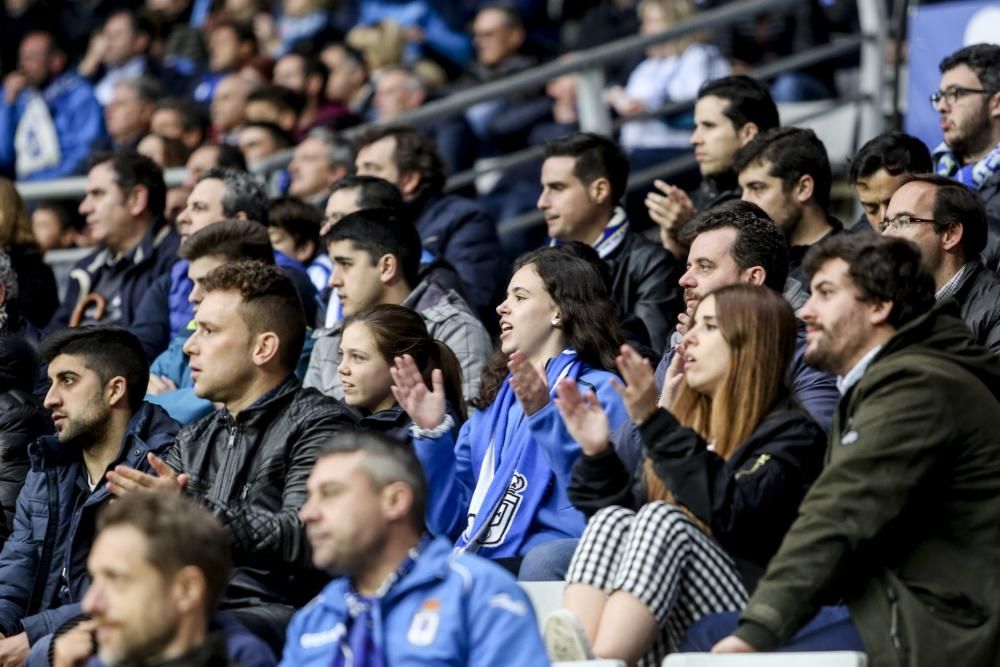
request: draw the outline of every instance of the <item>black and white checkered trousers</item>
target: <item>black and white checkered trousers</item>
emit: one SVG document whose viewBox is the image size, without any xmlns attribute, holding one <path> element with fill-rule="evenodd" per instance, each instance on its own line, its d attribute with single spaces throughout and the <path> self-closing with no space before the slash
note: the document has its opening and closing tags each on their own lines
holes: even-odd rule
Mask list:
<svg viewBox="0 0 1000 667">
<path fill-rule="evenodd" d="M 658 666 L 669 652 L 676 650 L 689 626 L 707 614 L 742 609 L 747 600 L 747 592 L 732 559 L 715 540 L 706 534 L 681 511 L 669 503 L 654 501 L 646 504 L 637 512 L 621 507 L 609 507 L 598 512 L 589 522 L 573 557 L 566 579 L 567 583 L 580 583 L 596 587 L 609 595 L 618 590 L 629 593 L 649 608 L 660 629 L 658 639 L 639 665 Z"/>
</svg>

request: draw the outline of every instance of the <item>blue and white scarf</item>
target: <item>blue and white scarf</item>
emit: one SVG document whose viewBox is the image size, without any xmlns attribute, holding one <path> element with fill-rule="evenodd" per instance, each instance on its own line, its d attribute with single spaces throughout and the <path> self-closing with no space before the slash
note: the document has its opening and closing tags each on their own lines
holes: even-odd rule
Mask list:
<svg viewBox="0 0 1000 667">
<path fill-rule="evenodd" d="M 593 245 L 599 256 L 603 259 L 610 255 L 624 240 L 628 229 L 628 219 L 624 209 L 620 206 L 615 208 L 614 214 L 608 223 L 601 236 Z M 561 244 L 560 240 L 552 239 L 549 246 L 557 246 Z"/>
<path fill-rule="evenodd" d="M 517 399 L 507 378 L 487 411 L 472 447 L 472 464 L 480 470 L 469 511 L 467 528 L 456 543 L 456 550 L 475 552 L 491 558 L 517 557 L 537 513 L 554 478 L 554 473 L 545 458 L 540 445 L 535 442 L 522 411 L 513 423 L 509 418 Z M 556 382 L 564 378 L 576 379 L 589 369 L 570 348 L 546 363 L 546 380 L 552 398 Z"/>
<path fill-rule="evenodd" d="M 981 160 L 974 165 L 964 165 L 960 162 L 947 144 L 943 142 L 933 151 L 936 174 L 952 178 L 975 190 L 979 190 L 988 179 L 1000 172 L 1000 143 Z"/>
</svg>

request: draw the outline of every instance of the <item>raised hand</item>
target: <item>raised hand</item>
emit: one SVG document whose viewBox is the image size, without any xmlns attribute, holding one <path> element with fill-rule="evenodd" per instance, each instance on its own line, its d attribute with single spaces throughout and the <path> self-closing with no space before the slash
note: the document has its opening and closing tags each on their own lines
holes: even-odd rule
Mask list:
<svg viewBox="0 0 1000 667">
<path fill-rule="evenodd" d="M 555 403 L 560 412 L 569 433 L 580 446 L 584 454 L 591 456 L 599 454 L 608 449 L 610 428 L 608 417 L 593 391 L 584 396 L 580 392 L 576 382 L 570 379 L 563 379 L 557 383 Z"/>
<path fill-rule="evenodd" d="M 658 406 L 667 410 L 671 410 L 678 389 L 683 378 L 683 359 L 685 352 L 685 345 L 679 344 L 674 349 L 674 353 L 665 375 L 664 382 L 658 403 Z"/>
<path fill-rule="evenodd" d="M 657 408 L 657 393 L 654 373 L 648 361 L 627 345 L 623 345 L 620 354 L 616 359 L 617 367 L 626 384 L 624 386 L 615 380 L 611 380 L 614 387 L 622 397 L 632 422 L 639 426 L 648 419 Z"/>
<path fill-rule="evenodd" d="M 549 389 L 547 385 L 544 370 L 533 367 L 524 352 L 514 352 L 509 358 L 508 367 L 511 372 L 510 383 L 526 415 L 531 416 L 549 403 Z"/>
<path fill-rule="evenodd" d="M 398 403 L 416 425 L 424 430 L 431 430 L 441 425 L 445 418 L 446 410 L 446 402 L 443 378 L 441 370 L 434 370 L 431 377 L 433 388 L 429 390 L 414 360 L 409 354 L 395 357 L 395 363 L 390 372 L 394 383 L 391 390 Z"/>
<path fill-rule="evenodd" d="M 187 485 L 188 478 L 187 474 L 178 474 L 160 458 L 151 452 L 146 455 L 150 465 L 157 474 L 156 476 L 122 465 L 117 466 L 106 474 L 108 492 L 117 497 L 122 497 L 132 492 L 141 491 L 171 492 L 178 493 Z"/>
<path fill-rule="evenodd" d="M 147 391 L 147 395 L 157 395 L 172 391 L 177 389 L 176 384 L 169 378 L 165 376 L 161 376 L 150 373 Z"/>
<path fill-rule="evenodd" d="M 85 664 L 95 652 L 94 634 L 98 625 L 98 621 L 94 619 L 89 619 L 78 624 L 58 637 L 53 639 L 53 667 L 79 667 Z"/>
<path fill-rule="evenodd" d="M 677 187 L 660 180 L 656 180 L 653 185 L 659 192 L 651 192 L 646 195 L 645 203 L 649 216 L 661 229 L 661 240 L 666 248 L 681 259 L 686 254 L 675 238 L 676 231 L 693 218 L 696 212 L 693 203 L 687 193 Z"/>
</svg>

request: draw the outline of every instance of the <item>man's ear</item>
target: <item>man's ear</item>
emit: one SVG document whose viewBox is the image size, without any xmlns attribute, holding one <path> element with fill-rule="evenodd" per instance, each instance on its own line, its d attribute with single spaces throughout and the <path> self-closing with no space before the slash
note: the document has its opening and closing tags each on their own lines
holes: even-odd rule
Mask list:
<svg viewBox="0 0 1000 667">
<path fill-rule="evenodd" d="M 1000 92 L 995 92 L 989 99 L 987 106 L 989 117 L 993 119 L 1000 119 Z"/>
<path fill-rule="evenodd" d="M 594 180 L 588 187 L 588 193 L 592 202 L 598 205 L 603 205 L 610 199 L 611 195 L 610 183 L 607 178 L 602 177 Z"/>
<path fill-rule="evenodd" d="M 252 363 L 256 366 L 260 367 L 265 365 L 277 356 L 280 349 L 280 340 L 278 336 L 275 332 L 268 331 L 259 334 L 255 337 L 251 354 Z"/>
<path fill-rule="evenodd" d="M 869 320 L 872 325 L 881 325 L 886 324 L 894 306 L 894 302 L 890 300 L 871 303 L 869 305 L 870 311 Z"/>
<path fill-rule="evenodd" d="M 813 197 L 815 190 L 815 183 L 813 177 L 808 174 L 803 174 L 795 184 L 793 190 L 793 194 L 797 202 L 802 205 Z"/>
<path fill-rule="evenodd" d="M 179 569 L 174 576 L 172 589 L 173 599 L 177 611 L 187 614 L 204 608 L 206 592 L 206 579 L 204 573 L 198 568 L 192 565 L 188 565 Z"/>
<path fill-rule="evenodd" d="M 130 215 L 137 216 L 141 214 L 148 209 L 149 199 L 149 191 L 147 187 L 142 185 L 135 185 L 125 198 L 125 206 Z"/>
<path fill-rule="evenodd" d="M 377 266 L 381 282 L 385 285 L 393 284 L 402 278 L 401 267 L 399 260 L 395 255 L 389 254 L 385 254 L 378 259 Z"/>
<path fill-rule="evenodd" d="M 746 283 L 757 286 L 761 286 L 765 284 L 766 278 L 766 270 L 761 266 L 753 266 L 743 271 L 743 278 Z"/>
<path fill-rule="evenodd" d="M 300 263 L 305 264 L 310 261 L 312 257 L 316 254 L 317 248 L 316 244 L 312 240 L 308 240 L 303 243 L 303 245 L 295 249 L 295 259 L 299 261 Z"/>
<path fill-rule="evenodd" d="M 413 492 L 410 486 L 402 482 L 393 482 L 384 487 L 381 492 L 381 500 L 383 516 L 390 521 L 396 521 L 405 519 L 409 514 L 413 505 Z"/>
<path fill-rule="evenodd" d="M 108 381 L 105 387 L 106 402 L 109 406 L 114 407 L 118 406 L 123 401 L 127 402 L 127 382 L 123 376 L 115 376 Z"/>
<path fill-rule="evenodd" d="M 737 130 L 737 136 L 741 147 L 744 146 L 752 140 L 759 132 L 758 126 L 753 121 L 749 121 Z"/>
<path fill-rule="evenodd" d="M 421 183 L 421 176 L 418 170 L 411 170 L 400 174 L 400 188 L 401 194 L 405 197 L 410 197 L 415 194 Z"/>
<path fill-rule="evenodd" d="M 964 236 L 964 227 L 962 223 L 957 221 L 948 225 L 942 233 L 941 238 L 942 248 L 946 251 L 951 251 L 961 243 Z"/>
</svg>

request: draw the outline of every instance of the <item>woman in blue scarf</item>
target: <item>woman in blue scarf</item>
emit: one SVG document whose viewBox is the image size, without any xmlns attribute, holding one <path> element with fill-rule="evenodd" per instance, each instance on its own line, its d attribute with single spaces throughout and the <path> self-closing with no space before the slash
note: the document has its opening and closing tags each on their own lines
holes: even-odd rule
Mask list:
<svg viewBox="0 0 1000 667">
<path fill-rule="evenodd" d="M 503 303 L 496 309 L 500 317 L 500 349 L 484 371 L 480 398 L 472 403 L 476 410 L 460 431 L 457 442 L 451 437 L 451 421 L 446 415 L 442 374 L 432 373 L 433 390 L 428 389 L 410 358 L 398 358 L 393 372 L 395 397 L 414 422 L 413 434 L 418 448 L 433 441 L 437 465 L 454 471 L 456 477 L 453 521 L 461 533 L 456 547 L 515 566 L 530 549 L 553 539 L 579 537 L 586 523 L 583 515 L 571 505 L 566 493 L 574 464 L 581 455 L 579 445 L 570 436 L 552 400 L 556 383 L 567 377 L 593 392 L 615 426 L 628 418 L 623 403 L 611 383 L 614 360 L 622 338 L 607 284 L 595 265 L 555 246 L 530 253 L 518 260 Z"/>
</svg>

